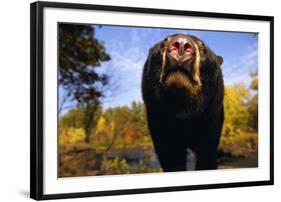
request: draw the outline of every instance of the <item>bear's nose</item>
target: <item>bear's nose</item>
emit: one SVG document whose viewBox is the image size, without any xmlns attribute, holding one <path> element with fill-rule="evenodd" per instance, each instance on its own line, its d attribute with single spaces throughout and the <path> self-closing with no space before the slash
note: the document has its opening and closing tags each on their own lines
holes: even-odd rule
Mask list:
<svg viewBox="0 0 281 202">
<path fill-rule="evenodd" d="M 174 39 L 168 44 L 168 55 L 170 59 L 171 64 L 176 67 L 179 66 L 183 66 L 184 63 L 188 61 L 193 57 L 195 50 L 193 46 L 192 47 L 192 42 L 190 41 L 188 37 L 178 37 Z"/>
<path fill-rule="evenodd" d="M 169 52 L 173 52 L 178 54 L 179 56 L 183 56 L 185 54 L 191 54 L 193 53 L 193 49 L 191 44 L 189 40 L 187 38 L 183 38 L 179 37 L 178 39 L 177 37 L 177 40 L 172 42 L 169 47 Z"/>
</svg>

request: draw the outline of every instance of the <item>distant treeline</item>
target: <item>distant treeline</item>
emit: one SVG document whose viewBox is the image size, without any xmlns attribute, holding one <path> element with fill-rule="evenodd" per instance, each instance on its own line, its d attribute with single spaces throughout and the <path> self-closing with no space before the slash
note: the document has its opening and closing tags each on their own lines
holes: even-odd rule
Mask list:
<svg viewBox="0 0 281 202">
<path fill-rule="evenodd" d="M 80 106 L 69 111 L 59 119 L 59 144 L 64 145 L 85 142 L 100 150 L 104 151 L 114 148 L 136 148 L 153 147 L 147 126 L 145 107 L 143 103 L 133 101 L 130 106 L 121 106 L 110 108 L 104 110 L 100 105 L 94 107 L 95 111 L 92 117 L 87 117 L 87 107 Z M 238 84 L 225 87 L 224 107 L 225 109 L 225 119 L 220 147 L 223 152 L 238 156 L 245 155 L 249 152 L 256 149 L 257 142 L 258 118 L 258 80 L 256 75 L 253 75 L 250 87 L 246 88 L 245 85 Z"/>
</svg>

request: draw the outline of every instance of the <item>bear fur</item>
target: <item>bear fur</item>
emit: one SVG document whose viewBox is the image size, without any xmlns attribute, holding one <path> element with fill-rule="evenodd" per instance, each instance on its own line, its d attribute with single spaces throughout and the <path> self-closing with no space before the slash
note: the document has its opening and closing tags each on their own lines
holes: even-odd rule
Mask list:
<svg viewBox="0 0 281 202">
<path fill-rule="evenodd" d="M 221 69 L 222 57 L 216 55 L 203 41 L 196 37 L 189 35 L 178 34 L 169 36 L 162 41 L 154 45 L 150 50 L 144 66 L 142 77 L 142 92 L 143 98 L 146 108 L 149 131 L 153 141 L 155 151 L 162 167 L 164 172 L 178 171 L 182 171 L 186 170 L 187 156 L 187 148 L 191 149 L 196 155 L 196 170 L 208 170 L 217 168 L 217 149 L 219 144 L 224 118 L 224 110 L 223 106 L 224 88 L 223 77 Z M 194 48 L 192 59 L 185 67 L 175 67 L 171 58 L 168 57 L 166 52 L 169 42 L 178 37 L 185 37 L 191 43 Z M 195 70 L 195 62 L 198 63 Z"/>
</svg>

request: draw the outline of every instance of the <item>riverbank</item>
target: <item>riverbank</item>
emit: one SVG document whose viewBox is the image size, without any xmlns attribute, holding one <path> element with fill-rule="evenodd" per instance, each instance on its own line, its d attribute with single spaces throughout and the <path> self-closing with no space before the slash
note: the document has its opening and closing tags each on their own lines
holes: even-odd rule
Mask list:
<svg viewBox="0 0 281 202">
<path fill-rule="evenodd" d="M 97 150 L 91 146 L 86 144 L 76 144 L 74 145 L 69 145 L 60 147 L 59 156 L 59 177 L 86 176 L 104 175 L 123 174 L 128 174 L 162 172 L 162 170 L 152 147 L 144 149 L 138 148 L 114 149 L 106 153 Z M 258 167 L 258 156 L 256 151 L 251 153 L 247 153 L 247 156 L 231 156 L 229 153 L 224 155 L 221 153 L 218 159 L 219 169 L 240 168 Z M 188 170 L 194 170 L 196 162 L 195 157 L 191 155 L 187 155 L 188 161 L 187 166 Z"/>
</svg>

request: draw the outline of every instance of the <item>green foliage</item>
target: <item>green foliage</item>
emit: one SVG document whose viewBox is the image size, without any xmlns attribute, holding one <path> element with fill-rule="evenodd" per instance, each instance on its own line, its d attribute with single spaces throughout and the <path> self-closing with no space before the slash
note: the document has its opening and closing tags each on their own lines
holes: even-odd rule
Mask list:
<svg viewBox="0 0 281 202">
<path fill-rule="evenodd" d="M 102 61 L 106 61 L 110 59 L 109 55 L 105 51 L 104 45 L 96 39 L 94 37 L 94 30 L 93 26 L 87 25 L 65 24 L 59 24 L 59 84 L 63 89 L 66 97 L 61 100 L 59 112 L 61 112 L 63 108 L 63 104 L 67 102 L 75 101 L 79 107 L 78 111 L 73 111 L 67 114 L 68 117 L 64 117 L 64 121 L 68 122 L 68 126 L 76 127 L 81 127 L 84 129 L 86 136 L 85 141 L 89 143 L 91 133 L 97 119 L 96 115 L 100 104 L 100 97 L 103 97 L 102 87 L 108 83 L 108 76 L 104 74 L 98 74 L 95 69 L 99 67 Z"/>
<path fill-rule="evenodd" d="M 101 113 L 101 107 L 98 105 L 92 105 L 92 106 L 88 104 L 86 107 L 82 107 L 82 106 L 78 108 L 70 110 L 67 114 L 60 118 L 59 123 L 59 127 L 60 129 L 72 127 L 75 128 L 83 128 L 83 129 L 85 133 L 85 142 L 89 143 L 91 134 L 92 134 L 92 130 L 95 126 Z"/>
<path fill-rule="evenodd" d="M 102 62 L 111 59 L 105 50 L 104 44 L 94 38 L 94 27 L 86 25 L 59 24 L 59 84 L 63 89 L 67 98 L 77 104 L 75 108 L 69 111 L 59 119 L 59 146 L 64 147 L 71 146 L 79 143 L 86 142 L 88 146 L 101 153 L 105 156 L 106 152 L 111 149 L 132 149 L 139 148 L 152 150 L 152 141 L 148 131 L 145 107 L 143 103 L 134 101 L 130 106 L 118 106 L 113 108 L 103 109 L 100 104 L 100 99 L 103 95 L 102 87 L 106 85 L 108 81 L 108 75 L 102 74 L 98 74 L 96 70 L 100 66 Z M 257 150 L 258 136 L 257 137 L 258 125 L 258 80 L 257 73 L 253 73 L 251 85 L 247 88 L 241 84 L 226 86 L 225 91 L 224 104 L 225 118 L 220 145 L 219 147 L 222 152 L 230 154 L 234 156 L 244 156 Z M 100 168 L 99 172 L 109 174 L 148 172 L 158 172 L 159 168 L 152 170 L 145 164 L 140 164 L 135 170 L 129 167 L 125 159 L 117 155 L 114 159 L 105 158 L 99 161 L 98 158 L 96 163 Z"/>
<path fill-rule="evenodd" d="M 66 114 L 61 118 L 60 119 L 60 126 L 64 126 L 78 128 L 82 128 L 84 127 L 83 123 L 84 115 L 84 111 L 82 109 L 78 108 L 74 109 L 72 109 Z"/>
<path fill-rule="evenodd" d="M 90 138 L 92 131 L 92 130 L 95 126 L 97 122 L 98 118 L 99 117 L 101 112 L 101 108 L 97 102 L 95 101 L 89 101 L 83 109 L 84 114 L 83 123 L 86 135 L 86 137 L 85 141 L 88 143 L 90 143 Z"/>
<path fill-rule="evenodd" d="M 130 169 L 125 159 L 118 156 L 115 157 L 115 158 L 111 160 L 106 158 L 104 158 L 101 164 L 101 169 L 103 173 L 108 174 L 119 174 L 130 173 Z"/>
<path fill-rule="evenodd" d="M 100 151 L 107 151 L 111 149 L 123 149 L 146 148 L 153 148 L 152 143 L 147 126 L 146 116 L 146 112 L 144 104 L 140 102 L 132 102 L 131 106 L 119 106 L 104 110 L 98 105 L 81 107 L 71 110 L 60 119 L 60 135 L 69 128 L 83 128 L 85 133 L 85 142 L 87 142 Z M 256 149 L 257 138 L 257 113 L 258 99 L 256 91 L 258 82 L 256 78 L 253 78 L 253 82 L 249 88 L 247 88 L 243 85 L 234 85 L 225 87 L 224 107 L 225 113 L 225 118 L 220 146 L 221 151 L 235 155 L 240 155 L 241 150 L 247 156 L 247 151 L 251 152 Z M 88 127 L 88 131 L 84 129 Z"/>
<path fill-rule="evenodd" d="M 145 110 L 144 104 L 139 102 L 132 102 L 132 104 L 130 107 L 126 106 L 121 106 L 113 108 L 109 108 L 103 112 L 98 121 L 97 127 L 94 129 L 92 139 L 92 144 L 98 147 L 102 146 L 104 149 L 107 145 L 107 149 L 114 148 L 123 148 L 148 146 L 152 146 L 147 126 Z"/>
<path fill-rule="evenodd" d="M 98 101 L 98 98 L 102 96 L 102 92 L 97 88 L 97 84 L 101 85 L 105 85 L 107 82 L 107 75 L 101 75 L 96 72 L 96 67 L 100 66 L 101 62 L 109 60 L 110 58 L 108 54 L 105 51 L 104 45 L 96 39 L 94 37 L 94 28 L 89 25 L 63 24 L 59 24 L 59 83 L 64 89 L 71 98 L 79 103 L 84 103 L 90 101 Z"/>
<path fill-rule="evenodd" d="M 118 170 L 127 170 L 128 168 L 128 166 L 126 160 L 121 158 L 118 156 L 116 156 L 113 161 L 113 169 Z"/>
</svg>

